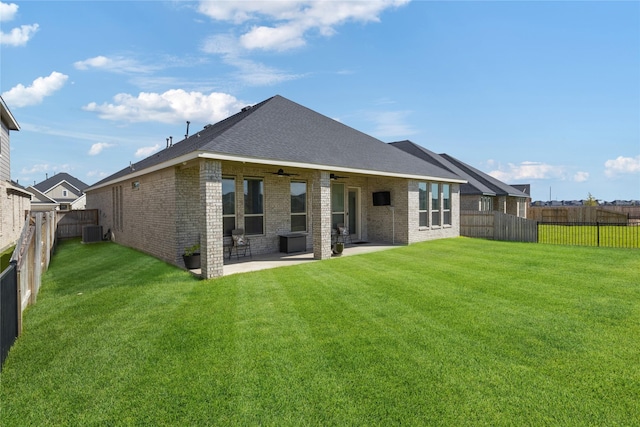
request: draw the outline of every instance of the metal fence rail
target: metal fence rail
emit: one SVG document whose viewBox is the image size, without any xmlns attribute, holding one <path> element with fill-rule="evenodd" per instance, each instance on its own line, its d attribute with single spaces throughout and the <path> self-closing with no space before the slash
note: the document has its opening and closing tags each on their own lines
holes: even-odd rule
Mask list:
<svg viewBox="0 0 640 427">
<path fill-rule="evenodd" d="M 550 244 L 606 247 L 627 248 L 640 248 L 640 226 L 636 224 L 635 225 L 628 222 L 615 224 L 610 223 L 590 222 L 580 222 L 566 223 L 538 223 L 538 242 Z"/>
</svg>

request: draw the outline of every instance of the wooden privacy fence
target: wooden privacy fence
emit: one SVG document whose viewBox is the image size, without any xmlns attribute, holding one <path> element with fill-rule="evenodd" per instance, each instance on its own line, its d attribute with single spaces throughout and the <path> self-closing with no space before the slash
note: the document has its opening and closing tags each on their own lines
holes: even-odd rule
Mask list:
<svg viewBox="0 0 640 427">
<path fill-rule="evenodd" d="M 495 212 L 460 211 L 460 235 L 468 237 L 483 238 L 496 240 L 530 242 L 537 242 L 538 238 L 538 233 L 537 222 L 505 213 Z"/>
<path fill-rule="evenodd" d="M 82 237 L 82 230 L 85 225 L 98 225 L 98 209 L 90 209 L 88 210 L 74 210 L 66 212 L 57 211 L 57 226 L 56 237 L 60 239 Z"/>
<path fill-rule="evenodd" d="M 615 224 L 626 223 L 631 216 L 630 211 L 624 211 L 598 207 L 599 206 L 576 206 L 548 207 L 532 206 L 528 208 L 527 218 L 543 223 L 552 223 L 556 224 L 563 223 L 608 223 Z"/>
<path fill-rule="evenodd" d="M 33 212 L 26 220 L 21 234 L 11 259 L 15 264 L 17 269 L 18 293 L 18 302 L 20 306 L 18 328 L 19 334 L 22 329 L 22 314 L 28 305 L 35 303 L 40 288 L 42 275 L 47 269 L 55 246 L 56 218 L 55 212 Z"/>
</svg>

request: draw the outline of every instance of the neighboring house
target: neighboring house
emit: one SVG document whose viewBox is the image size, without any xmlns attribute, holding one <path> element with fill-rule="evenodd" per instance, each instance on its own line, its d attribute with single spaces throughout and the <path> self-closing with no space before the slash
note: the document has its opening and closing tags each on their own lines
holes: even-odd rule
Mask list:
<svg viewBox="0 0 640 427">
<path fill-rule="evenodd" d="M 20 129 L 17 122 L 2 98 L 0 96 L 0 117 L 1 121 L 0 144 L 0 253 L 14 245 L 19 237 L 22 230 L 26 214 L 30 209 L 30 194 L 26 192 L 24 188 L 11 181 L 10 158 L 10 131 L 17 131 Z"/>
<path fill-rule="evenodd" d="M 184 249 L 196 243 L 200 243 L 202 277 L 208 278 L 222 275 L 225 254 L 232 230 L 241 227 L 250 238 L 253 254 L 279 252 L 279 235 L 293 232 L 306 232 L 306 250 L 312 250 L 316 260 L 331 257 L 332 231 L 340 222 L 348 226 L 353 241 L 367 241 L 405 244 L 432 239 L 459 236 L 459 185 L 465 182 L 453 173 L 426 163 L 374 138 L 280 96 L 274 96 L 204 129 L 165 149 L 108 177 L 86 189 L 88 209 L 100 209 L 100 223 L 116 242 L 133 247 L 180 266 Z"/>
<path fill-rule="evenodd" d="M 87 184 L 67 173 L 62 172 L 47 178 L 43 181 L 27 188 L 33 195 L 32 206 L 32 210 L 37 211 L 46 211 L 55 210 L 66 211 L 74 209 L 85 209 L 86 199 L 84 191 L 88 186 Z"/>
<path fill-rule="evenodd" d="M 530 202 L 530 196 L 526 191 L 530 188 L 528 184 L 513 186 L 507 184 L 447 154 L 438 154 L 410 141 L 406 140 L 389 144 L 395 147 L 424 160 L 432 165 L 441 167 L 459 176 L 468 182 L 460 186 L 460 209 L 474 211 L 497 211 L 525 218 L 527 217 L 527 208 Z"/>
</svg>

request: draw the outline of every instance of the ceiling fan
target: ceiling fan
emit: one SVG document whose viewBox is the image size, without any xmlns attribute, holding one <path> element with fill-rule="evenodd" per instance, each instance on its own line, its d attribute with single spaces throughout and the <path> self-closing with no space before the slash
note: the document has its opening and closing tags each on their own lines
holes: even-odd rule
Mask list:
<svg viewBox="0 0 640 427">
<path fill-rule="evenodd" d="M 331 180 L 344 179 L 348 178 L 349 177 L 343 176 L 339 176 L 331 172 L 330 177 Z"/>
<path fill-rule="evenodd" d="M 276 172 L 272 172 L 272 174 L 282 177 L 287 176 L 296 176 L 299 174 L 291 173 L 285 173 L 283 169 L 281 168 Z"/>
</svg>

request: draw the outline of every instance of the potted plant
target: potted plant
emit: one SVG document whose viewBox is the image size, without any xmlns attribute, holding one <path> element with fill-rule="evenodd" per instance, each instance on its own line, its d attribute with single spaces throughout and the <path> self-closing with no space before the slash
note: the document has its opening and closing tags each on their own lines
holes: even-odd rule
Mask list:
<svg viewBox="0 0 640 427">
<path fill-rule="evenodd" d="M 342 253 L 344 249 L 344 243 L 342 242 L 338 242 L 334 244 L 333 250 L 333 254 L 337 256 L 340 256 Z"/>
<path fill-rule="evenodd" d="M 200 245 L 201 244 L 197 243 L 189 247 L 185 248 L 183 256 L 183 260 L 186 268 L 190 270 L 200 268 L 201 264 L 200 254 L 199 249 L 200 251 Z"/>
</svg>

